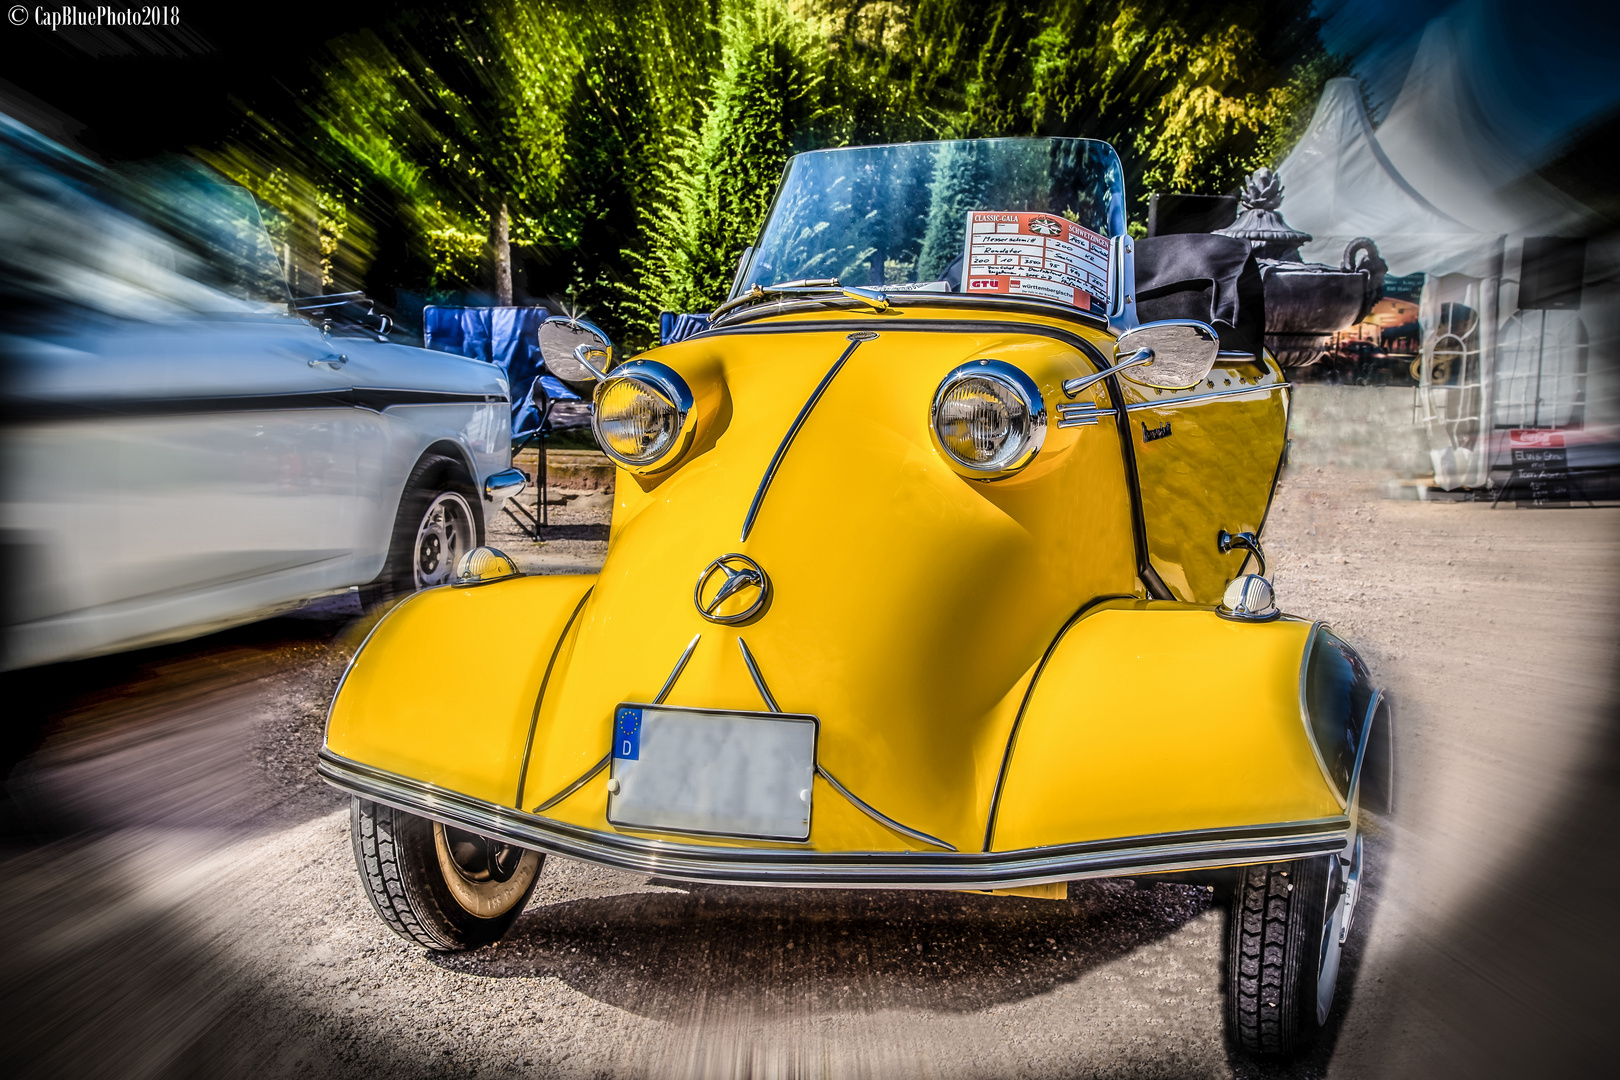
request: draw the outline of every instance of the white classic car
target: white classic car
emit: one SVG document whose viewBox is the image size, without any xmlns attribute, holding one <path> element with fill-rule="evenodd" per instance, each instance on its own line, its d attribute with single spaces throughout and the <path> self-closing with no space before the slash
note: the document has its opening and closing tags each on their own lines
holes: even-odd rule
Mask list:
<svg viewBox="0 0 1620 1080">
<path fill-rule="evenodd" d="M 374 600 L 449 580 L 460 554 L 482 544 L 486 517 L 525 482 L 510 466 L 509 388 L 501 370 L 491 364 L 389 341 L 387 321 L 350 302 L 333 307 L 291 303 L 279 261 L 248 193 L 196 168 L 131 185 L 0 116 L 0 289 L 4 294 L 0 523 L 6 600 L 0 670 L 24 667 L 197 635 L 355 587 Z"/>
</svg>

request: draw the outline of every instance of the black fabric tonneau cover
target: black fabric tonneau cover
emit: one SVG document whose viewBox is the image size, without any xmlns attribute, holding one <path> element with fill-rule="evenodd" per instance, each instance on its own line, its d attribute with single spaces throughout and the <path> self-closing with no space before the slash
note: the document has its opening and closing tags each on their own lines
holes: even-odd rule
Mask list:
<svg viewBox="0 0 1620 1080">
<path fill-rule="evenodd" d="M 1211 325 L 1218 333 L 1222 350 L 1261 353 L 1265 325 L 1263 285 L 1256 261 L 1248 241 L 1220 235 L 1188 233 L 1143 238 L 1135 241 L 1136 305 L 1140 323 L 1176 318 L 1195 319 Z"/>
</svg>

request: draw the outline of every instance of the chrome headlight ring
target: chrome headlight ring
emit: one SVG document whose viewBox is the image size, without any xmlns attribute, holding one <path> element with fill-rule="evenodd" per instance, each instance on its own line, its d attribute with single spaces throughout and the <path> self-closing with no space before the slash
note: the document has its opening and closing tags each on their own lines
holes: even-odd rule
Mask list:
<svg viewBox="0 0 1620 1080">
<path fill-rule="evenodd" d="M 665 365 L 649 360 L 634 360 L 615 367 L 606 380 L 598 383 L 593 393 L 592 428 L 599 446 L 610 458 L 635 475 L 647 475 L 667 469 L 680 460 L 692 444 L 696 423 L 693 394 L 682 377 Z M 644 443 L 639 453 L 631 450 L 625 443 Z"/>
<path fill-rule="evenodd" d="M 976 480 L 994 481 L 1008 477 L 1027 467 L 1043 446 L 1047 427 L 1047 411 L 1038 385 L 1014 364 L 983 358 L 959 366 L 946 375 L 936 391 L 931 405 L 929 427 L 934 445 L 960 474 Z"/>
</svg>

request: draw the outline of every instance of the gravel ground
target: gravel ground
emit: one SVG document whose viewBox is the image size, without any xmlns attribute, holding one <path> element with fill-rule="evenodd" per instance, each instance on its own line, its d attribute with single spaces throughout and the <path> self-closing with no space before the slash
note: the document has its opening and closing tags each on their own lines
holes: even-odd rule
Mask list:
<svg viewBox="0 0 1620 1080">
<path fill-rule="evenodd" d="M 349 853 L 347 801 L 312 775 L 326 704 L 344 662 L 367 628 L 344 599 L 204 640 L 13 676 L 5 689 L 48 734 L 12 777 L 14 841 L 0 873 L 0 911 L 9 939 L 0 961 L 0 1070 L 24 1076 L 547 1076 L 580 1077 L 1450 1075 L 1580 1072 L 1603 1037 L 1567 1006 L 1570 979 L 1614 955 L 1583 948 L 1613 932 L 1616 894 L 1595 881 L 1582 893 L 1553 892 L 1552 950 L 1567 953 L 1557 978 L 1515 959 L 1524 924 L 1547 912 L 1547 835 L 1568 836 L 1575 804 L 1607 780 L 1584 772 L 1607 745 L 1620 573 L 1620 510 L 1535 511 L 1381 501 L 1374 475 L 1301 468 L 1286 473 L 1264 536 L 1283 607 L 1328 620 L 1360 647 L 1396 697 L 1400 772 L 1398 816 L 1371 829 L 1368 892 L 1350 940 L 1336 1019 L 1312 1055 L 1284 1069 L 1230 1062 L 1222 1038 L 1219 976 L 1222 915 L 1199 887 L 1108 882 L 1072 884 L 1068 902 L 931 893 L 794 892 L 682 885 L 551 858 L 531 906 L 506 942 L 471 955 L 436 956 L 393 937 L 368 907 Z M 499 522 L 490 539 L 533 571 L 576 572 L 603 557 L 608 500 L 592 495 L 553 508 L 555 528 L 541 547 Z"/>
</svg>

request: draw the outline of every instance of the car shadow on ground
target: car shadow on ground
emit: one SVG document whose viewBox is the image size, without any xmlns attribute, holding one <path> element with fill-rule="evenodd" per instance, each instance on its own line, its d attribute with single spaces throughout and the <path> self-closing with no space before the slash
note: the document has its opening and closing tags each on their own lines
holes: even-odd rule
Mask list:
<svg viewBox="0 0 1620 1080">
<path fill-rule="evenodd" d="M 610 532 L 610 525 L 603 523 L 578 523 L 574 524 L 550 524 L 542 526 L 539 531 L 539 540 L 543 543 L 549 541 L 563 540 L 608 541 Z"/>
<path fill-rule="evenodd" d="M 651 1018 L 677 1023 L 716 1009 L 757 1016 L 907 1008 L 959 1014 L 1044 994 L 1148 943 L 1161 939 L 1211 908 L 1212 896 L 1206 887 L 1159 883 L 1140 888 L 1130 881 L 1070 883 L 1070 899 L 1059 901 L 931 891 L 804 891 L 702 886 L 567 901 L 531 908 L 502 943 L 475 953 L 434 955 L 433 961 L 448 969 L 496 979 L 554 976 L 592 999 Z"/>
<path fill-rule="evenodd" d="M 138 827 L 180 827 L 244 833 L 271 831 L 330 813 L 348 800 L 315 777 L 314 764 L 328 703 L 346 662 L 380 613 L 362 614 L 354 596 L 342 595 L 310 604 L 300 611 L 186 641 L 0 674 L 0 697 L 10 704 L 0 732 L 0 838 L 25 845 L 51 842 L 79 833 Z"/>
</svg>

